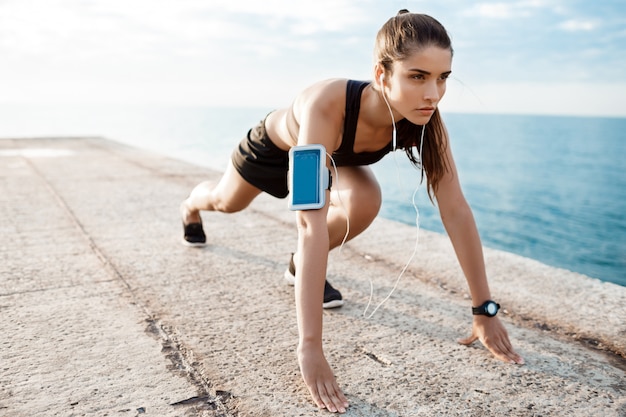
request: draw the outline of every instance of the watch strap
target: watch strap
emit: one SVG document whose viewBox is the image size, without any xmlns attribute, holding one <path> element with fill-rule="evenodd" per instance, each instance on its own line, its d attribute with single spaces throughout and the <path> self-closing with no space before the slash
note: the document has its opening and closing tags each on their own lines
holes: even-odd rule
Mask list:
<svg viewBox="0 0 626 417">
<path fill-rule="evenodd" d="M 472 314 L 475 315 L 485 315 L 489 317 L 492 317 L 496 315 L 500 308 L 500 305 L 492 300 L 487 300 L 481 305 L 477 307 L 472 307 Z M 494 314 L 489 313 L 488 308 L 489 304 L 495 304 L 496 308 L 496 310 Z"/>
</svg>

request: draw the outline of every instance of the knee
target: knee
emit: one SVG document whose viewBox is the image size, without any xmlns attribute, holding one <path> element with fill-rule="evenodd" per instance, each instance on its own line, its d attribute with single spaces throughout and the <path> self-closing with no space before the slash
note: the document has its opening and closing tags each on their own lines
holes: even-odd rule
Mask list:
<svg viewBox="0 0 626 417">
<path fill-rule="evenodd" d="M 382 197 L 381 193 L 380 188 L 377 188 L 366 195 L 362 196 L 362 200 L 357 207 L 363 207 L 363 215 L 367 217 L 370 221 L 374 219 L 378 214 L 380 210 L 382 203 Z"/>
<path fill-rule="evenodd" d="M 371 222 L 379 213 L 382 203 L 382 194 L 378 184 L 373 184 L 369 187 L 356 191 L 350 193 L 348 205 L 350 208 L 351 216 L 357 216 L 365 221 Z"/>
<path fill-rule="evenodd" d="M 234 213 L 241 211 L 246 208 L 247 205 L 238 204 L 237 202 L 230 201 L 225 199 L 215 198 L 213 205 L 213 209 L 216 211 L 229 214 Z"/>
<path fill-rule="evenodd" d="M 199 211 L 216 211 L 226 213 L 233 213 L 238 212 L 246 208 L 258 193 L 254 193 L 242 188 L 241 184 L 232 180 L 228 180 L 225 175 L 216 185 L 211 182 L 204 182 L 195 187 L 192 191 L 189 198 L 192 207 Z"/>
<path fill-rule="evenodd" d="M 216 211 L 229 214 L 238 212 L 244 209 L 246 207 L 242 207 L 226 202 L 217 202 L 214 207 Z"/>
</svg>

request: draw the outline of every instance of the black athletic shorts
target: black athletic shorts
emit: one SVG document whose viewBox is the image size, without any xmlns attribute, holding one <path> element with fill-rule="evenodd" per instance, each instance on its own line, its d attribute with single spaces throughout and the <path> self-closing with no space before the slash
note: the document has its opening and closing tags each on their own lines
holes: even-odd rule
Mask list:
<svg viewBox="0 0 626 417">
<path fill-rule="evenodd" d="M 238 173 L 250 184 L 271 195 L 278 198 L 284 198 L 289 194 L 287 182 L 288 164 L 288 152 L 277 147 L 267 135 L 265 127 L 265 120 L 262 120 L 259 124 L 252 128 L 231 155 L 231 160 Z"/>
</svg>

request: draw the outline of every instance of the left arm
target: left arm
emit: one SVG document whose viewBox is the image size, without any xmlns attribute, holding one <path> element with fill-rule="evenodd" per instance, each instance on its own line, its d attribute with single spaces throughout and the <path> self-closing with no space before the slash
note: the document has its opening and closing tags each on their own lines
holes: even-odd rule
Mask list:
<svg viewBox="0 0 626 417">
<path fill-rule="evenodd" d="M 460 265 L 466 278 L 470 291 L 473 306 L 478 306 L 491 298 L 486 272 L 481 240 L 476 225 L 471 209 L 462 192 L 452 154 L 448 142 L 447 151 L 447 156 L 449 164 L 449 170 L 441 180 L 436 193 L 436 198 L 439 208 L 442 221 L 451 241 Z M 476 315 L 473 321 L 472 333 L 470 337 L 458 341 L 467 345 L 478 339 L 499 359 L 511 363 L 523 364 L 523 360 L 514 350 L 509 340 L 507 332 L 497 316 L 491 317 Z"/>
</svg>

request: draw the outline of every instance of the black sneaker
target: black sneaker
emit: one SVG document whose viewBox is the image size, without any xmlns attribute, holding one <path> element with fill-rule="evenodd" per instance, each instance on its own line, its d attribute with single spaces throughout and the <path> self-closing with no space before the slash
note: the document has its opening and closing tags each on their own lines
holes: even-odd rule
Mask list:
<svg viewBox="0 0 626 417">
<path fill-rule="evenodd" d="M 340 307 L 344 305 L 344 301 L 340 292 L 340 291 L 331 286 L 331 285 L 326 279 L 325 283 L 324 292 L 323 308 L 326 309 L 336 308 Z"/>
<path fill-rule="evenodd" d="M 191 223 L 187 225 L 183 225 L 184 229 L 184 233 L 183 244 L 194 247 L 201 247 L 206 245 L 206 236 L 204 232 L 202 223 Z"/>
<path fill-rule="evenodd" d="M 323 308 L 328 309 L 340 307 L 344 305 L 341 293 L 336 289 L 332 287 L 330 283 L 326 279 L 325 283 L 324 292 Z M 288 269 L 285 271 L 284 276 L 285 280 L 291 285 L 295 285 L 295 265 L 293 259 L 293 253 L 291 256 Z"/>
</svg>

